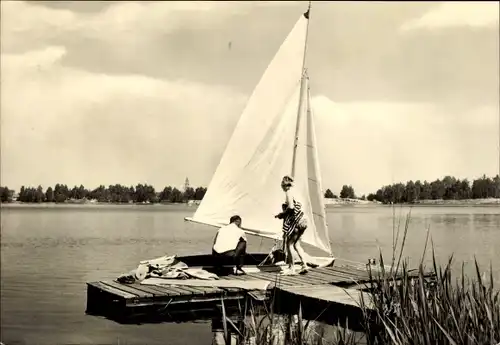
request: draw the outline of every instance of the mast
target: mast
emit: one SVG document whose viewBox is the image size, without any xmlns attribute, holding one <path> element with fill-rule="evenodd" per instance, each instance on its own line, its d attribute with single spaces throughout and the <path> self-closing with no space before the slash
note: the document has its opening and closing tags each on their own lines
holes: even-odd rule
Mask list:
<svg viewBox="0 0 500 345">
<path fill-rule="evenodd" d="M 305 45 L 303 58 L 302 69 L 301 81 L 299 95 L 299 102 L 297 112 L 296 124 L 294 144 L 292 160 L 291 175 L 292 179 L 295 177 L 296 163 L 296 158 L 298 143 L 298 136 L 300 128 L 301 111 L 302 107 L 303 99 L 304 87 L 306 76 L 306 69 L 305 65 L 306 61 L 307 45 L 309 25 L 309 21 L 311 5 L 311 1 L 309 1 L 308 10 L 302 15 L 307 19 L 306 32 L 306 36 L 304 44 Z"/>
</svg>

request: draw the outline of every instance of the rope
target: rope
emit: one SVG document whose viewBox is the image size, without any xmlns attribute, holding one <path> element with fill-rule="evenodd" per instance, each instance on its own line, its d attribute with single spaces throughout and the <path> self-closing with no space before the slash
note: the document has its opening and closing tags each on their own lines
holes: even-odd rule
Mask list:
<svg viewBox="0 0 500 345">
<path fill-rule="evenodd" d="M 272 254 L 275 250 L 276 249 L 278 240 L 275 240 L 275 243 L 271 249 L 269 253 L 263 261 L 257 265 L 258 267 L 263 265 Z"/>
</svg>

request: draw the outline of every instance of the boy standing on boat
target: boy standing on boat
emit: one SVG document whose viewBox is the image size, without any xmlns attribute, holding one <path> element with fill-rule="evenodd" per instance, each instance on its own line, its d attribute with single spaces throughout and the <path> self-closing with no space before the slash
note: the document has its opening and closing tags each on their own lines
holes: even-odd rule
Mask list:
<svg viewBox="0 0 500 345">
<path fill-rule="evenodd" d="M 220 228 L 215 237 L 213 246 L 212 255 L 216 258 L 217 266 L 223 265 L 225 264 L 234 265 L 234 273 L 238 275 L 245 274 L 245 273 L 242 269 L 246 252 L 247 239 L 245 234 L 241 227 L 242 220 L 240 216 L 236 215 L 230 218 L 230 224 Z"/>
</svg>

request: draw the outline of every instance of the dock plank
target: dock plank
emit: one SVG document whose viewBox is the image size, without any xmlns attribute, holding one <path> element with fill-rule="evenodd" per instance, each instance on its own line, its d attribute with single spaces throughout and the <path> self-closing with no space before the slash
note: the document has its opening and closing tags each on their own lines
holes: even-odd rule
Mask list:
<svg viewBox="0 0 500 345">
<path fill-rule="evenodd" d="M 114 281 L 101 281 L 101 283 L 110 287 L 135 295 L 135 297 L 148 298 L 153 297 L 153 294 L 144 292 L 144 291 L 133 288 L 132 285 L 128 285 L 119 283 Z"/>
<path fill-rule="evenodd" d="M 227 292 L 230 293 L 235 293 L 242 292 L 245 290 L 239 289 L 241 288 L 227 287 L 223 287 L 222 289 Z M 249 291 L 251 291 L 250 289 Z"/>
<path fill-rule="evenodd" d="M 294 286 L 294 284 L 286 281 L 280 280 L 282 279 L 278 279 L 272 283 L 276 284 L 274 285 L 277 286 Z"/>
<path fill-rule="evenodd" d="M 151 288 L 158 289 L 162 289 L 166 291 L 168 291 L 169 295 L 177 296 L 190 295 L 192 291 L 188 291 L 181 289 L 174 285 L 161 284 L 163 285 L 147 285 L 151 287 Z"/>
<path fill-rule="evenodd" d="M 337 267 L 333 266 L 335 267 L 328 267 L 318 268 L 318 270 L 322 272 L 326 272 L 330 274 L 336 273 L 342 275 L 342 276 L 357 277 L 366 277 L 368 276 L 368 272 L 359 270 L 352 268 L 347 268 Z"/>
<path fill-rule="evenodd" d="M 193 294 L 199 294 L 203 295 L 205 290 L 205 287 L 203 287 L 195 286 L 183 285 L 183 287 L 187 288 L 192 291 Z"/>
<path fill-rule="evenodd" d="M 345 289 L 331 285 L 316 285 L 307 287 L 303 286 L 299 287 L 286 287 L 280 288 L 282 291 L 308 298 L 311 298 L 327 302 L 337 303 L 356 307 L 360 307 L 361 296 L 362 296 L 368 308 L 372 308 L 370 303 L 371 299 L 369 294 L 353 289 Z"/>
<path fill-rule="evenodd" d="M 332 271 L 343 273 L 350 275 L 358 276 L 363 277 L 369 277 L 369 272 L 365 269 L 366 270 L 362 270 L 355 268 L 338 267 L 334 266 L 335 267 L 329 267 L 328 269 Z"/>
<path fill-rule="evenodd" d="M 152 294 L 154 296 L 167 296 L 169 295 L 167 291 L 163 290 L 164 291 L 160 291 L 149 286 L 142 285 L 138 283 L 128 285 L 138 290 L 140 290 L 146 293 Z"/>
<path fill-rule="evenodd" d="M 310 270 L 306 275 L 306 277 L 309 277 L 315 279 L 312 281 L 317 282 L 324 284 L 329 284 L 338 279 L 329 275 L 323 274 L 323 273 L 312 270 Z"/>
<path fill-rule="evenodd" d="M 254 277 L 258 279 L 267 280 L 272 281 L 270 280 L 275 280 L 276 273 L 266 272 L 259 272 L 255 273 L 248 273 L 247 275 L 251 277 Z"/>
<path fill-rule="evenodd" d="M 177 296 L 181 294 L 176 290 L 170 288 L 166 286 L 154 285 L 148 285 L 148 288 L 154 291 L 157 291 L 158 294 L 168 296 Z"/>
<path fill-rule="evenodd" d="M 169 286 L 161 286 L 164 287 L 164 288 L 174 292 L 179 296 L 183 296 L 188 294 L 188 292 L 182 289 L 180 289 L 176 286 L 172 285 L 167 285 Z"/>
<path fill-rule="evenodd" d="M 311 280 L 304 276 L 307 274 L 303 275 L 301 275 L 297 273 L 296 275 L 286 276 L 286 277 L 289 281 L 295 285 L 312 285 L 311 282 Z"/>
<path fill-rule="evenodd" d="M 361 281 L 365 281 L 366 279 L 367 278 L 353 275 L 349 275 L 337 272 L 329 272 L 331 273 L 326 273 L 324 274 L 329 274 L 331 277 L 331 283 L 343 284 L 348 283 L 355 283 Z"/>
<path fill-rule="evenodd" d="M 109 293 L 113 295 L 118 296 L 124 299 L 132 299 L 137 298 L 137 295 L 131 293 L 106 285 L 101 282 L 91 282 L 93 283 L 88 283 L 88 285 Z"/>
<path fill-rule="evenodd" d="M 243 279 L 246 280 L 250 280 L 251 278 L 260 280 L 264 280 L 269 281 L 274 280 L 274 279 L 266 275 L 265 275 L 258 273 L 247 273 L 247 274 L 242 277 L 247 277 Z"/>
<path fill-rule="evenodd" d="M 249 280 L 246 277 L 246 275 L 239 276 L 237 275 L 229 275 L 231 276 L 223 277 L 225 278 L 221 280 L 238 280 L 242 281 Z"/>
<path fill-rule="evenodd" d="M 312 270 L 310 270 L 303 276 L 308 279 L 311 285 L 315 285 L 326 284 L 331 283 L 332 278 L 330 277 L 326 277 Z"/>
<path fill-rule="evenodd" d="M 329 268 L 318 268 L 317 271 L 331 276 L 336 277 L 342 281 L 363 280 L 369 279 L 369 277 L 367 273 L 363 274 L 355 271 L 350 272 L 331 267 L 327 267 Z"/>
<path fill-rule="evenodd" d="M 194 290 L 200 291 L 197 293 L 201 295 L 205 295 L 209 294 L 209 291 L 217 291 L 212 289 L 217 289 L 219 288 L 214 287 L 210 287 L 192 286 L 187 286 L 190 288 Z M 220 291 L 221 292 L 223 291 L 219 289 Z"/>
<path fill-rule="evenodd" d="M 276 284 L 285 284 L 291 286 L 297 285 L 296 284 L 295 282 L 288 279 L 287 277 L 283 276 L 278 276 L 276 280 L 275 279 Z"/>
<path fill-rule="evenodd" d="M 175 287 L 178 291 L 183 292 L 183 295 L 196 295 L 200 293 L 199 290 L 197 290 L 191 287 L 184 285 L 181 286 L 176 284 Z M 169 285 L 172 287 L 175 285 L 171 285 Z"/>
</svg>

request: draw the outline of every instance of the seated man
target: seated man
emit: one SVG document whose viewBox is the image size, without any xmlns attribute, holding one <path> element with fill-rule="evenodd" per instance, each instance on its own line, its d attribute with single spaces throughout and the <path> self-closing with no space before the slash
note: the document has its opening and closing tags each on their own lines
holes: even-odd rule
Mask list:
<svg viewBox="0 0 500 345">
<path fill-rule="evenodd" d="M 215 237 L 213 247 L 212 254 L 216 259 L 216 266 L 227 265 L 234 265 L 234 273 L 238 275 L 246 273 L 242 269 L 246 252 L 246 247 L 247 239 L 245 233 L 241 228 L 242 218 L 236 215 L 230 218 L 230 224 L 219 229 Z"/>
</svg>

